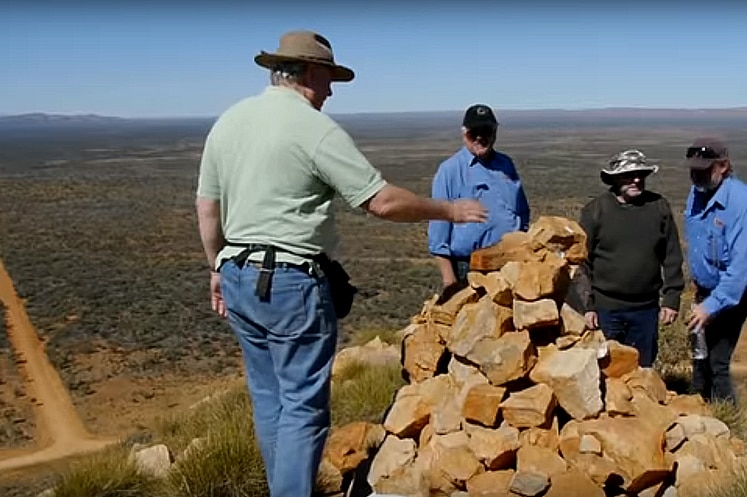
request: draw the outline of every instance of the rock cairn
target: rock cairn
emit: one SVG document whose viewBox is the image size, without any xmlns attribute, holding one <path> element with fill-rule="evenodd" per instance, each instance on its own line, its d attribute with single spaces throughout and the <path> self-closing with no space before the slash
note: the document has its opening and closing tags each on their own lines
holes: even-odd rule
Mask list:
<svg viewBox="0 0 747 497">
<path fill-rule="evenodd" d="M 540 217 L 527 232 L 509 233 L 496 245 L 472 255 L 469 284 L 442 303 L 434 296 L 404 331 L 402 361 L 409 383 L 399 390 L 384 419 L 385 437 L 373 459 L 366 479 L 376 493 L 410 497 L 439 496 L 491 497 L 495 496 L 602 497 L 611 495 L 672 496 L 701 495 L 704 482 L 726 477 L 744 460 L 743 442 L 731 434 L 728 426 L 712 416 L 700 397 L 671 393 L 654 369 L 639 367 L 637 350 L 605 339 L 600 330 L 585 330 L 583 317 L 564 302 L 575 269 L 587 257 L 585 234 L 576 222 L 560 217 Z"/>
</svg>

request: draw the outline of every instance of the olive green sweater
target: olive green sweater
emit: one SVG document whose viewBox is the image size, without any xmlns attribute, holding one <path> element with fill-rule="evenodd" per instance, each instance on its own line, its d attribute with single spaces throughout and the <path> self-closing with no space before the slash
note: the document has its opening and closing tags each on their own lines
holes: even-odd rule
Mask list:
<svg viewBox="0 0 747 497">
<path fill-rule="evenodd" d="M 635 203 L 620 203 L 612 192 L 608 191 L 591 201 L 582 209 L 580 223 L 586 232 L 589 257 L 582 269 L 587 278 L 586 291 L 580 290 L 586 311 L 601 309 L 631 309 L 655 305 L 679 310 L 680 298 L 684 285 L 682 267 L 683 259 L 676 225 L 668 202 L 662 196 L 646 190 Z"/>
</svg>

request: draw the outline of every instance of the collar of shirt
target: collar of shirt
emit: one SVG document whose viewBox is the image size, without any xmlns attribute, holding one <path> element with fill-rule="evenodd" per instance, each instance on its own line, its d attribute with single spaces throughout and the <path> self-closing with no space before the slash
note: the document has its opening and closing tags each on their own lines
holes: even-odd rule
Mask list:
<svg viewBox="0 0 747 497">
<path fill-rule="evenodd" d="M 723 179 L 721 184 L 711 198 L 706 201 L 706 193 L 700 192 L 693 187 L 692 186 L 694 204 L 693 209 L 698 205 L 702 205 L 705 204 L 704 208 L 698 213 L 693 212 L 693 214 L 698 214 L 703 215 L 714 207 L 715 204 L 719 204 L 722 208 L 726 207 L 729 201 L 730 192 L 732 184 L 732 177 L 727 177 Z"/>
<path fill-rule="evenodd" d="M 264 95 L 272 96 L 276 96 L 281 98 L 285 98 L 294 99 L 304 103 L 305 104 L 311 106 L 311 103 L 302 95 L 297 91 L 291 88 L 286 87 L 282 86 L 278 86 L 268 85 L 264 91 Z"/>
<path fill-rule="evenodd" d="M 469 167 L 479 164 L 484 166 L 488 165 L 494 161 L 498 155 L 494 148 L 492 150 L 489 158 L 486 162 L 481 162 L 480 159 L 469 151 L 466 146 L 462 146 L 460 153 L 467 159 L 467 163 Z"/>
</svg>

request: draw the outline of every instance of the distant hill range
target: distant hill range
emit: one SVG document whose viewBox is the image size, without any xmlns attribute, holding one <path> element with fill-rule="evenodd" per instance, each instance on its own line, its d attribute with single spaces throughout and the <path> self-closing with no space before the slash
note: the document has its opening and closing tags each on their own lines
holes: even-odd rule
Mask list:
<svg viewBox="0 0 747 497">
<path fill-rule="evenodd" d="M 521 127 L 550 127 L 608 125 L 633 126 L 686 125 L 720 126 L 747 125 L 747 106 L 734 108 L 710 109 L 605 108 L 578 110 L 549 109 L 531 110 L 506 110 L 496 109 L 498 118 L 503 125 Z M 81 132 L 110 135 L 125 134 L 147 130 L 168 130 L 174 133 L 203 134 L 207 132 L 216 117 L 127 118 L 89 114 L 68 115 L 39 113 L 0 116 L 0 138 L 11 138 L 52 132 L 64 134 Z M 429 132 L 453 129 L 460 125 L 463 111 L 435 111 L 419 112 L 334 114 L 330 115 L 354 135 L 381 134 L 388 136 L 396 136 L 406 130 L 410 131 Z"/>
</svg>

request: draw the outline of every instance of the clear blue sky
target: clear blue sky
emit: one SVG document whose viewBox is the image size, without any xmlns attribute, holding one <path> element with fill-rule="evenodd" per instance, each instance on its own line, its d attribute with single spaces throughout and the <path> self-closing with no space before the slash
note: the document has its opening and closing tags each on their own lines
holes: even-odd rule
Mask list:
<svg viewBox="0 0 747 497">
<path fill-rule="evenodd" d="M 254 1 L 179 1 L 21 2 L 0 2 L 0 115 L 31 112 L 92 113 L 130 117 L 151 116 L 215 116 L 237 99 L 261 91 L 268 81 L 268 73 L 254 64 L 253 57 L 259 50 L 275 51 L 281 32 L 300 28 L 317 30 L 331 40 L 337 61 L 353 68 L 358 75 L 352 84 L 336 84 L 325 110 L 332 113 L 437 110 L 460 110 L 479 100 L 501 109 L 632 107 L 701 108 L 745 106 L 747 102 L 747 5 L 737 1 L 617 1 L 612 8 L 593 1 L 559 2 L 460 0 L 417 3 L 391 0 L 362 2 L 325 0 L 298 2 L 264 0 L 262 8 Z"/>
</svg>

